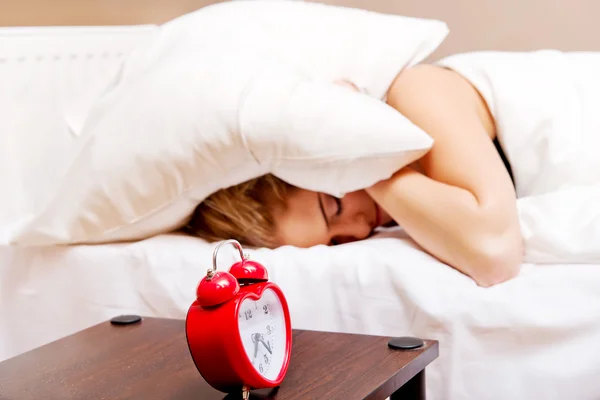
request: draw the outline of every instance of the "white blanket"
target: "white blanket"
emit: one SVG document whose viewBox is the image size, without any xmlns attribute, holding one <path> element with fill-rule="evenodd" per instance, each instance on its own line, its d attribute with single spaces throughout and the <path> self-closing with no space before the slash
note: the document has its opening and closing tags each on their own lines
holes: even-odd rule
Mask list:
<svg viewBox="0 0 600 400">
<path fill-rule="evenodd" d="M 516 182 L 519 212 L 526 248 L 526 261 L 540 263 L 600 263 L 600 52 L 578 52 L 568 53 L 544 50 L 524 53 L 483 52 L 455 55 L 440 61 L 441 65 L 454 69 L 473 83 L 485 99 L 496 122 L 498 138 L 511 164 Z"/>
<path fill-rule="evenodd" d="M 427 368 L 428 398 L 432 400 L 562 400 L 566 399 L 589 400 L 600 398 L 600 348 L 597 344 L 600 333 L 600 267 L 592 265 L 525 265 L 521 275 L 512 281 L 487 289 L 476 286 L 472 280 L 426 255 L 398 231 L 369 240 L 335 247 L 320 246 L 309 249 L 285 247 L 274 250 L 251 251 L 251 256 L 268 267 L 271 279 L 280 285 L 290 304 L 293 328 L 363 333 L 390 336 L 412 335 L 440 340 L 440 357 Z M 0 249 L 0 359 L 32 348 L 123 313 L 136 313 L 148 316 L 183 318 L 194 297 L 196 285 L 212 262 L 212 246 L 194 238 L 172 235 L 165 235 L 130 244 L 33 249 Z M 219 253 L 219 268 L 228 268 L 237 254 L 232 247 Z"/>
</svg>

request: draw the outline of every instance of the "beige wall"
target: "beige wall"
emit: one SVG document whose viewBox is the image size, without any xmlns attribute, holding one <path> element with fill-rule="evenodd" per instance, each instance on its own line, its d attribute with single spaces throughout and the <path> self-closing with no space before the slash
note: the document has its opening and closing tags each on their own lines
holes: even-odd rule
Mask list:
<svg viewBox="0 0 600 400">
<path fill-rule="evenodd" d="M 555 48 L 571 50 L 600 50 L 600 0 L 315 0 L 331 4 L 344 5 L 406 15 L 442 19 L 449 24 L 452 33 L 436 53 L 435 57 L 455 52 L 483 49 L 506 50 L 526 50 L 540 48 Z M 160 23 L 219 0 L 0 0 L 0 25 L 7 26 L 30 25 L 80 25 Z"/>
<path fill-rule="evenodd" d="M 218 3 L 220 0 L 0 0 L 0 26 L 63 25 L 106 25 L 151 24 L 162 23 L 183 14 L 213 3 Z"/>
<path fill-rule="evenodd" d="M 527 50 L 543 48 L 555 48 L 567 50 L 600 50 L 600 0 L 375 0 L 321 0 L 326 3 L 362 7 L 368 4 L 368 8 L 377 11 L 420 17 L 441 19 L 449 25 L 451 33 L 436 53 L 437 57 L 452 53 L 473 50 Z"/>
</svg>

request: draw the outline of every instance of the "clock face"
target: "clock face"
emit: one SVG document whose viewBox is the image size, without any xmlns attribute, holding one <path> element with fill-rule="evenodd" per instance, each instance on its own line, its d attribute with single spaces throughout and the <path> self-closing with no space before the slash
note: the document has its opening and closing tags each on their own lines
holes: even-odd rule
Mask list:
<svg viewBox="0 0 600 400">
<path fill-rule="evenodd" d="M 286 329 L 285 318 L 281 302 L 277 294 L 271 289 L 266 289 L 259 300 L 245 298 L 240 305 L 238 316 L 238 326 L 243 346 L 249 359 L 256 370 L 266 379 L 275 380 L 282 369 L 285 357 L 286 343 Z"/>
</svg>

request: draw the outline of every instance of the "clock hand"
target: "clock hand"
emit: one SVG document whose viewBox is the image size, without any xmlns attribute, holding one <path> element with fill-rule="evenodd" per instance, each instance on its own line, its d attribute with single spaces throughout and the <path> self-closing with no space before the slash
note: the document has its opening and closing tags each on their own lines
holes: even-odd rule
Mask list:
<svg viewBox="0 0 600 400">
<path fill-rule="evenodd" d="M 272 354 L 272 351 L 270 345 L 266 342 L 264 340 L 261 335 L 258 339 L 265 347 L 270 354 Z"/>
<path fill-rule="evenodd" d="M 260 334 L 254 333 L 256 334 L 252 334 L 252 341 L 253 341 L 255 345 L 254 350 L 254 356 L 252 357 L 256 358 L 257 356 L 259 343 L 258 336 Z"/>
</svg>

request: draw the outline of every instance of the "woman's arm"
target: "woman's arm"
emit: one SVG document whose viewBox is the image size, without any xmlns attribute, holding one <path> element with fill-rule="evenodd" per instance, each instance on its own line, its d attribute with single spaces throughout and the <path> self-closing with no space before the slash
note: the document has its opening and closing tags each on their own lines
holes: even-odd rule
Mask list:
<svg viewBox="0 0 600 400">
<path fill-rule="evenodd" d="M 418 162 L 424 174 L 410 167 L 404 168 L 389 179 L 381 182 L 368 189 L 369 194 L 402 226 L 413 239 L 434 256 L 473 278 L 480 286 L 490 286 L 507 280 L 518 274 L 522 257 L 522 239 L 517 216 L 515 192 L 511 180 L 491 139 L 494 134 L 493 121 L 483 101 L 475 89 L 465 80 L 454 72 L 434 66 L 419 66 L 402 71 L 388 92 L 388 103 L 434 138 L 434 147 Z"/>
</svg>

